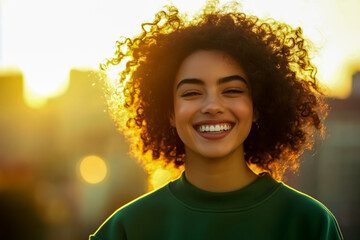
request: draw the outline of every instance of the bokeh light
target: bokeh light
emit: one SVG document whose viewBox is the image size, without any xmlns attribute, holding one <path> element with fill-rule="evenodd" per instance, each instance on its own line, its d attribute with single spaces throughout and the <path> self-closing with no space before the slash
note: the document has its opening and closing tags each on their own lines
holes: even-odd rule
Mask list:
<svg viewBox="0 0 360 240">
<path fill-rule="evenodd" d="M 89 183 L 94 184 L 98 183 L 104 180 L 107 174 L 107 167 L 105 161 L 101 158 L 97 156 L 91 155 L 93 156 L 88 156 L 84 158 L 81 160 L 79 168 L 81 176 L 85 181 Z"/>
</svg>

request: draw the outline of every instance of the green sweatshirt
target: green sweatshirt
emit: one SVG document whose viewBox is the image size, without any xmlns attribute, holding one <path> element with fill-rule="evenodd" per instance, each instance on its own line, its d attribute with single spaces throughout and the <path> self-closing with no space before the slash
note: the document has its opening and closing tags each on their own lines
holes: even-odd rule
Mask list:
<svg viewBox="0 0 360 240">
<path fill-rule="evenodd" d="M 255 181 L 249 185 L 239 190 L 230 192 L 220 193 L 209 192 L 199 189 L 188 182 L 184 173 L 180 178 L 155 191 L 141 197 L 122 207 L 106 220 L 104 224 L 99 228 L 95 234 L 90 236 L 90 240 L 138 240 L 142 239 L 151 240 L 223 240 L 244 239 L 248 240 L 267 239 L 284 239 L 288 240 L 295 239 L 317 239 L 343 239 L 337 223 L 334 217 L 328 209 L 318 201 L 283 184 L 276 181 L 268 174 L 264 173 Z"/>
</svg>

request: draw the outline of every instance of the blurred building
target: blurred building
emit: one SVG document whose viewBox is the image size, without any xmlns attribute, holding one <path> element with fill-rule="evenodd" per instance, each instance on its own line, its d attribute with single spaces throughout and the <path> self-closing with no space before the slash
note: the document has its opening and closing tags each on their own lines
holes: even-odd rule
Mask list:
<svg viewBox="0 0 360 240">
<path fill-rule="evenodd" d="M 32 109 L 26 106 L 23 99 L 23 78 L 20 72 L 1 73 L 0 81 L 0 192 L 26 192 L 28 196 L 36 202 L 41 215 L 46 224 L 46 239 L 87 239 L 111 213 L 124 204 L 145 193 L 147 189 L 147 175 L 127 154 L 128 148 L 122 136 L 117 132 L 114 124 L 107 113 L 101 87 L 96 76 L 87 71 L 71 70 L 70 75 L 70 82 L 68 90 L 64 95 L 49 100 L 46 106 L 40 109 Z M 79 171 L 79 164 L 84 156 L 95 155 L 104 159 L 108 168 L 108 173 L 104 181 L 97 184 L 89 184 L 81 178 Z"/>
<path fill-rule="evenodd" d="M 0 165 L 6 165 L 20 163 L 25 161 L 35 154 L 34 151 L 34 146 L 29 146 L 29 140 L 30 142 L 37 136 L 36 131 L 39 126 L 36 118 L 41 117 L 33 110 L 27 107 L 23 99 L 23 78 L 21 73 L 17 71 L 7 71 L 0 74 L 0 127 L 1 131 L 0 138 Z M 32 145 L 36 144 L 35 140 Z"/>
<path fill-rule="evenodd" d="M 306 153 L 299 174 L 299 175 L 293 183 L 294 187 L 314 197 L 327 206 L 337 219 L 343 233 L 345 239 L 356 239 L 360 234 L 360 223 L 358 220 L 360 217 L 360 189 L 358 185 L 357 176 L 360 166 L 360 72 L 356 72 L 353 76 L 351 95 L 345 99 L 340 99 L 332 98 L 328 99 L 328 103 L 331 109 L 325 122 L 326 128 L 326 133 L 325 140 L 317 142 L 314 151 Z"/>
<path fill-rule="evenodd" d="M 76 210 L 76 222 L 83 227 L 85 236 L 81 235 L 81 239 L 93 232 L 111 213 L 124 204 L 146 192 L 147 184 L 146 185 L 147 175 L 128 155 L 128 147 L 122 136 L 117 132 L 114 124 L 107 111 L 101 85 L 96 75 L 88 71 L 72 70 L 70 74 L 70 81 L 68 90 L 64 95 L 50 100 L 44 110 L 47 115 L 47 122 L 46 129 L 52 146 L 43 168 L 43 173 L 48 175 L 48 178 L 60 179 L 68 190 L 77 197 L 71 200 Z M 79 163 L 84 157 L 95 154 L 105 160 L 108 168 L 108 174 L 103 182 L 96 184 L 86 183 L 79 175 Z M 45 173 L 50 169 L 51 173 Z M 80 230 L 76 227 L 75 232 Z"/>
<path fill-rule="evenodd" d="M 358 185 L 357 176 L 360 169 L 360 71 L 353 76 L 352 88 L 352 92 L 349 98 L 345 99 L 332 99 L 328 102 L 332 108 L 326 123 L 330 135 L 319 152 L 319 179 L 318 192 L 320 197 L 326 200 L 328 208 L 334 208 L 334 212 L 338 217 L 346 239 L 354 239 L 360 235 L 360 223 L 358 220 L 360 217 L 360 189 Z"/>
</svg>

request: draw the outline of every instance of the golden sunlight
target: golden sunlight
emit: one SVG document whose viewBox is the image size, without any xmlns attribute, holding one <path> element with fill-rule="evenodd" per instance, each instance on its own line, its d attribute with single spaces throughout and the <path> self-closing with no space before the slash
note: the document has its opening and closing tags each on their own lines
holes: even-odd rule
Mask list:
<svg viewBox="0 0 360 240">
<path fill-rule="evenodd" d="M 105 161 L 101 158 L 97 156 L 88 156 L 82 159 L 79 166 L 80 173 L 82 178 L 87 182 L 93 184 L 99 183 L 104 180 L 107 174 L 107 167 Z"/>
<path fill-rule="evenodd" d="M 106 1 L 68 0 L 57 1 L 37 0 L 10 0 L 1 2 L 0 8 L 1 14 L 0 25 L 0 59 L 1 67 L 15 66 L 23 72 L 25 80 L 25 98 L 28 105 L 32 107 L 40 107 L 45 104 L 46 98 L 57 96 L 65 92 L 68 84 L 68 74 L 71 68 L 89 68 L 98 69 L 99 64 L 105 57 L 111 57 L 115 49 L 114 44 L 121 35 L 132 36 L 139 33 L 141 23 L 145 21 L 151 21 L 154 15 L 162 6 L 167 4 L 171 0 L 160 0 L 148 1 L 144 0 L 122 1 L 110 0 Z M 343 1 L 339 0 L 330 1 L 324 0 L 305 1 L 299 0 L 240 0 L 245 12 L 263 17 L 271 17 L 288 23 L 293 26 L 302 26 L 305 36 L 312 40 L 317 51 L 312 54 L 319 71 L 319 77 L 329 88 L 328 93 L 333 96 L 346 97 L 350 90 L 352 73 L 360 69 L 360 32 L 357 25 L 360 21 L 360 1 L 356 0 Z M 204 5 L 205 0 L 198 1 L 172 0 L 182 13 L 196 11 Z M 221 4 L 231 0 L 222 0 Z"/>
</svg>

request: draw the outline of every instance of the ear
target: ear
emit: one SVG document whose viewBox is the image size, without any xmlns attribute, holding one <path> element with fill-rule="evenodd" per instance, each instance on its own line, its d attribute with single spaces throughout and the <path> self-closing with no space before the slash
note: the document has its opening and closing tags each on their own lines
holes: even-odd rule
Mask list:
<svg viewBox="0 0 360 240">
<path fill-rule="evenodd" d="M 170 125 L 175 128 L 176 128 L 175 119 L 173 112 L 169 118 L 170 124 Z"/>
</svg>

